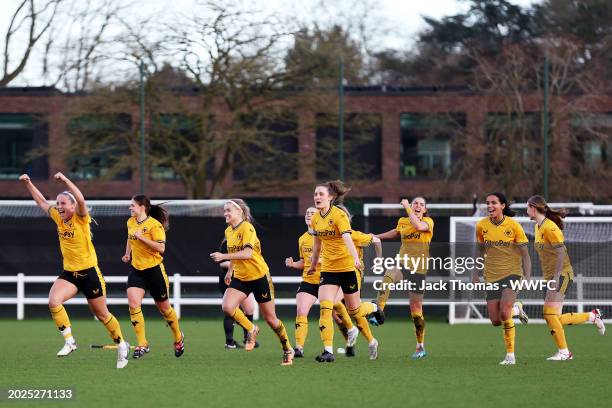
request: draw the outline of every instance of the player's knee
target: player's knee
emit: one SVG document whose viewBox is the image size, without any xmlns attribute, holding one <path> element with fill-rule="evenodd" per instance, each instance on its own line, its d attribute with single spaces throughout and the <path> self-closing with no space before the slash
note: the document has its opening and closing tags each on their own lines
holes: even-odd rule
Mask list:
<svg viewBox="0 0 612 408">
<path fill-rule="evenodd" d="M 512 318 L 512 312 L 507 310 L 505 310 L 501 312 L 500 315 L 501 320 L 504 321 L 508 320 Z"/>
<path fill-rule="evenodd" d="M 162 303 L 157 303 L 156 305 L 159 311 L 162 315 L 166 315 L 170 309 L 170 307 L 169 302 L 164 302 Z"/>
<path fill-rule="evenodd" d="M 108 318 L 110 314 L 108 310 L 96 310 L 95 309 L 94 314 L 98 320 L 104 322 L 109 319 Z"/>
<path fill-rule="evenodd" d="M 264 318 L 267 324 L 274 329 L 274 328 L 278 327 L 278 321 L 277 317 L 273 314 L 272 315 L 268 315 L 264 316 Z"/>
<path fill-rule="evenodd" d="M 227 304 L 222 304 L 222 310 L 226 315 L 231 316 L 233 315 L 236 308 L 237 307 L 232 307 L 231 305 Z"/>
<path fill-rule="evenodd" d="M 58 307 L 62 305 L 62 303 L 59 299 L 49 298 L 48 304 L 49 308 L 54 308 Z"/>
<path fill-rule="evenodd" d="M 492 325 L 498 327 L 496 326 L 501 326 L 502 322 L 501 320 L 497 319 L 490 319 Z"/>
<path fill-rule="evenodd" d="M 141 307 L 141 303 L 140 301 L 136 299 L 132 299 L 128 298 L 128 304 L 129 308 L 134 309 Z"/>
</svg>

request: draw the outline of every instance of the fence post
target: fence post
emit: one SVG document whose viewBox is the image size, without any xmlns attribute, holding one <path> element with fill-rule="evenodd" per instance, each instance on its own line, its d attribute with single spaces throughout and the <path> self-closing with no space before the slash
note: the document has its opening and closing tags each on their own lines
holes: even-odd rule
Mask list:
<svg viewBox="0 0 612 408">
<path fill-rule="evenodd" d="M 18 273 L 17 276 L 17 319 L 23 321 L 24 317 L 25 287 L 24 289 L 25 284 L 24 273 Z"/>
<path fill-rule="evenodd" d="M 180 279 L 181 277 L 180 273 L 175 273 L 173 276 L 173 302 L 175 311 L 178 317 L 180 318 L 181 314 L 181 284 Z"/>
<path fill-rule="evenodd" d="M 584 300 L 584 293 L 583 276 L 582 274 L 578 274 L 576 275 L 577 281 L 577 298 L 579 302 L 577 305 L 577 312 L 581 314 L 584 310 L 584 304 L 582 303 Z"/>
</svg>

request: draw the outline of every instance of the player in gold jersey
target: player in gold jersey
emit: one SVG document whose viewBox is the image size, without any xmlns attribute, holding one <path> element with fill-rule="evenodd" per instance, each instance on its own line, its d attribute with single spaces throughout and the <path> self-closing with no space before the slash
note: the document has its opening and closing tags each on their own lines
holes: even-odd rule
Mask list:
<svg viewBox="0 0 612 408">
<path fill-rule="evenodd" d="M 223 297 L 222 310 L 237 322 L 242 327 L 248 331 L 245 347 L 246 351 L 252 351 L 260 328 L 251 322 L 239 308 L 240 303 L 253 293 L 265 320 L 279 338 L 283 351 L 282 365 L 289 365 L 293 363 L 294 352 L 289 341 L 283 322 L 277 318 L 275 311 L 274 294 L 274 287 L 271 280 L 268 267 L 262 255 L 261 246 L 254 227 L 251 222 L 252 219 L 248 205 L 242 199 L 233 199 L 227 201 L 224 207 L 225 220 L 228 225 L 225 231 L 228 253 L 215 252 L 210 254 L 211 258 L 216 262 L 230 260 L 230 265 L 225 280 L 229 287 L 225 292 Z"/>
<path fill-rule="evenodd" d="M 83 293 L 92 312 L 104 325 L 113 341 L 117 344 L 117 368 L 123 368 L 128 364 L 129 344 L 124 340 L 118 320 L 108 311 L 106 300 L 106 285 L 99 268 L 96 254 L 92 241 L 90 226 L 91 219 L 82 193 L 66 176 L 58 172 L 53 177 L 68 188 L 57 196 L 55 205 L 50 205 L 42 194 L 31 181 L 28 175 L 24 174 L 19 177 L 25 184 L 37 205 L 50 216 L 57 226 L 57 230 L 63 261 L 63 270 L 53 284 L 49 294 L 49 308 L 52 316 L 66 343 L 57 354 L 59 358 L 65 356 L 77 349 L 77 344 L 72 334 L 71 325 L 68 315 L 63 305 L 67 301 L 77 295 L 79 291 Z"/>
<path fill-rule="evenodd" d="M 285 265 L 291 268 L 302 270 L 302 281 L 299 286 L 296 297 L 296 304 L 297 308 L 295 326 L 295 357 L 299 358 L 303 357 L 304 347 L 305 342 L 308 332 L 308 315 L 311 308 L 317 300 L 320 276 L 320 261 L 315 269 L 314 273 L 308 273 L 311 261 L 314 238 L 307 230 L 298 240 L 299 261 L 294 261 L 292 257 L 286 258 Z M 309 207 L 306 211 L 305 218 L 305 222 L 308 228 L 311 228 L 311 219 L 317 210 L 313 207 Z"/>
<path fill-rule="evenodd" d="M 126 263 L 130 263 L 131 269 L 128 277 L 127 292 L 131 322 L 134 328 L 138 342 L 132 357 L 136 359 L 143 357 L 150 350 L 145 331 L 145 322 L 141 307 L 145 293 L 148 289 L 158 309 L 166 321 L 173 334 L 175 357 L 180 357 L 184 352 L 184 336 L 179 325 L 179 319 L 169 300 L 169 283 L 163 262 L 162 255 L 165 251 L 166 231 L 169 226 L 169 216 L 166 210 L 158 205 L 152 205 L 150 199 L 144 195 L 136 195 L 132 199 L 129 209 L 131 216 L 127 222 L 127 233 L 126 251 L 121 260 Z"/>
<path fill-rule="evenodd" d="M 554 282 L 554 288 L 547 289 L 543 310 L 543 314 L 552 335 L 558 348 L 558 352 L 547 360 L 558 361 L 570 360 L 574 357 L 568 348 L 564 332 L 563 325 L 571 325 L 589 322 L 595 325 L 602 336 L 605 332 L 605 326 L 602 319 L 602 315 L 599 309 L 594 309 L 590 312 L 580 313 L 569 313 L 561 314 L 566 293 L 573 282 L 574 274 L 565 245 L 563 230 L 564 226 L 563 219 L 568 212 L 564 210 L 554 210 L 549 207 L 543 197 L 536 195 L 528 199 L 527 206 L 527 214 L 536 224 L 534 228 L 535 248 L 539 257 L 544 279 Z"/>
<path fill-rule="evenodd" d="M 346 213 L 337 207 L 349 190 L 341 181 L 335 180 L 316 186 L 314 196 L 315 206 L 318 210 L 314 215 L 311 222 L 312 226 L 310 231 L 314 236 L 313 254 L 309 272 L 313 274 L 320 259 L 322 257 L 321 276 L 318 295 L 320 306 L 320 316 L 319 327 L 324 347 L 323 353 L 315 358 L 320 362 L 331 362 L 335 361 L 333 346 L 333 321 L 332 314 L 335 298 L 341 287 L 349 315 L 355 319 L 365 317 L 378 310 L 376 305 L 370 302 L 362 303 L 359 292 L 359 272 L 361 264 L 355 245 L 351 238 L 352 231 L 349 218 Z M 370 359 L 376 359 L 378 355 L 378 342 L 374 337 L 368 346 Z M 363 330 L 370 330 L 366 318 Z"/>
<path fill-rule="evenodd" d="M 410 202 L 406 199 L 401 200 L 401 204 L 407 213 L 407 217 L 401 217 L 398 221 L 396 228 L 376 236 L 381 239 L 395 239 L 400 236 L 401 244 L 399 257 L 407 256 L 411 259 L 420 261 L 414 270 L 405 270 L 407 279 L 415 289 L 409 291 L 410 310 L 415 328 L 416 344 L 416 349 L 411 358 L 419 359 L 427 356 L 424 345 L 425 323 L 422 307 L 424 292 L 422 286 L 427 274 L 427 259 L 429 255 L 429 246 L 433 236 L 434 223 L 427 213 L 426 202 L 423 197 L 416 197 Z M 403 277 L 403 271 L 396 269 L 387 270 L 383 278 L 383 289 L 379 292 L 376 302 L 379 308 L 384 309 L 390 293 L 388 284 L 400 282 Z M 381 324 L 385 321 L 376 323 Z"/>
<path fill-rule="evenodd" d="M 528 241 L 524 231 L 518 222 L 511 218 L 516 214 L 510 208 L 506 198 L 502 193 L 495 192 L 487 195 L 486 200 L 487 209 L 489 216 L 479 221 L 476 226 L 476 238 L 481 250 L 481 255 L 484 255 L 484 278 L 487 283 L 494 284 L 496 288 L 487 292 L 487 307 L 489 318 L 494 327 L 503 325 L 506 350 L 506 357 L 499 365 L 514 365 L 516 361 L 514 352 L 515 340 L 515 325 L 512 316 L 523 310 L 515 310 L 521 306 L 515 304 L 517 293 L 511 286 L 511 281 L 518 281 L 524 278 L 531 279 L 531 263 L 527 245 Z M 479 282 L 478 270 L 473 270 L 473 281 Z"/>
<path fill-rule="evenodd" d="M 355 357 L 355 346 L 357 338 L 357 333 L 361 333 L 369 344 L 371 343 L 374 338 L 368 325 L 366 317 L 356 317 L 357 328 L 354 328 L 349 314 L 344 305 L 344 294 L 341 287 L 336 296 L 334 304 L 333 318 L 347 342 L 345 352 L 346 357 Z M 375 249 L 376 257 L 382 257 L 382 247 L 380 239 L 371 234 L 367 234 L 361 231 L 353 230 L 351 234 L 351 238 L 356 248 L 361 265 L 361 269 L 357 269 L 358 275 L 358 285 L 360 291 L 364 277 L 365 266 L 363 256 L 365 248 L 373 244 Z M 344 211 L 351 221 L 351 216 L 347 208 L 342 205 L 336 206 Z"/>
</svg>

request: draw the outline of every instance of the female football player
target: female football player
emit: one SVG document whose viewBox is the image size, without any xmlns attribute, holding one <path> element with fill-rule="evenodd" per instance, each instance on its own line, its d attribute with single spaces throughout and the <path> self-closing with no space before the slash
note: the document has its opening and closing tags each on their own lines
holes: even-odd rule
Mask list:
<svg viewBox="0 0 612 408">
<path fill-rule="evenodd" d="M 547 359 L 555 361 L 571 360 L 573 356 L 568 348 L 564 332 L 563 325 L 573 325 L 588 322 L 595 324 L 602 336 L 605 332 L 605 328 L 600 310 L 596 309 L 586 313 L 561 313 L 565 296 L 574 279 L 574 274 L 565 245 L 563 232 L 564 226 L 563 219 L 567 213 L 566 209 L 554 210 L 549 207 L 543 197 L 536 195 L 529 198 L 527 205 L 527 214 L 536 224 L 534 228 L 535 248 L 539 257 L 544 279 L 551 282 L 552 286 L 547 289 L 543 311 L 543 315 L 558 348 L 558 352 Z"/>
<path fill-rule="evenodd" d="M 141 307 L 145 292 L 148 290 L 154 300 L 155 304 L 172 331 L 174 344 L 174 354 L 178 359 L 184 352 L 184 336 L 179 325 L 179 319 L 169 300 L 169 283 L 163 262 L 162 254 L 165 250 L 166 235 L 169 225 L 169 214 L 161 205 L 152 205 L 150 199 L 144 195 L 135 195 L 129 207 L 131 216 L 127 222 L 127 233 L 126 251 L 121 261 L 130 263 L 131 269 L 128 277 L 127 292 L 131 322 L 136 333 L 138 344 L 135 348 L 133 358 L 137 359 L 142 357 L 150 351 L 145 332 L 145 322 Z"/>
<path fill-rule="evenodd" d="M 320 257 L 322 258 L 321 275 L 318 296 L 320 307 L 320 317 L 319 326 L 324 348 L 323 353 L 315 358 L 320 362 L 335 362 L 333 351 L 333 322 L 332 313 L 335 300 L 340 287 L 343 291 L 346 306 L 351 317 L 357 319 L 368 316 L 378 310 L 375 304 L 369 302 L 361 303 L 359 291 L 361 262 L 351 236 L 352 231 L 349 219 L 346 213 L 337 207 L 349 190 L 341 181 L 337 180 L 317 185 L 314 194 L 315 207 L 319 210 L 314 214 L 311 223 L 311 232 L 314 236 L 312 261 L 309 272 L 314 273 Z M 368 346 L 370 359 L 376 359 L 378 355 L 378 341 L 373 337 Z M 366 319 L 363 330 L 370 330 Z"/>
<path fill-rule="evenodd" d="M 515 340 L 515 326 L 512 315 L 517 313 L 514 307 L 516 299 L 517 292 L 512 285 L 524 278 L 530 279 L 531 273 L 531 262 L 527 246 L 528 241 L 524 231 L 520 224 L 512 218 L 515 214 L 509 207 L 506 197 L 502 193 L 495 192 L 487 195 L 486 200 L 487 209 L 489 216 L 482 219 L 476 224 L 476 239 L 479 244 L 481 252 L 485 256 L 484 267 L 484 278 L 486 283 L 493 285 L 492 290 L 487 290 L 487 306 L 489 318 L 494 327 L 503 325 L 506 356 L 500 365 L 514 365 L 516 361 L 514 352 Z M 473 270 L 473 281 L 478 283 L 479 279 L 478 269 Z"/>
<path fill-rule="evenodd" d="M 416 349 L 411 359 L 425 358 L 427 354 L 424 347 L 425 323 L 422 307 L 424 293 L 423 286 L 427 272 L 427 259 L 429 255 L 429 246 L 433 236 L 434 221 L 427 215 L 426 200 L 422 197 L 416 197 L 410 202 L 404 198 L 401 203 L 407 213 L 407 217 L 401 217 L 398 221 L 396 228 L 376 236 L 383 240 L 401 238 L 401 246 L 399 252 L 399 257 L 407 256 L 413 266 L 408 268 L 387 270 L 383 278 L 383 289 L 379 293 L 376 301 L 379 308 L 384 309 L 390 291 L 388 284 L 400 282 L 403 278 L 404 271 L 410 284 L 409 297 L 411 316 L 415 327 L 416 343 Z M 382 324 L 383 321 L 377 323 Z"/>
<path fill-rule="evenodd" d="M 283 322 L 276 317 L 274 298 L 274 288 L 269 273 L 269 269 L 261 253 L 261 246 L 254 227 L 251 222 L 250 209 L 242 199 L 233 199 L 227 201 L 224 207 L 224 216 L 228 226 L 224 233 L 227 243 L 228 253 L 215 252 L 209 255 L 216 262 L 230 260 L 230 265 L 224 281 L 230 286 L 225 292 L 223 299 L 222 308 L 225 313 L 230 316 L 242 327 L 248 331 L 245 347 L 246 351 L 252 351 L 254 347 L 259 328 L 246 317 L 239 307 L 249 294 L 253 293 L 264 318 L 280 340 L 283 351 L 282 365 L 289 365 L 293 363 L 294 351 L 291 346 Z"/>
<path fill-rule="evenodd" d="M 18 178 L 24 183 L 38 206 L 49 215 L 56 225 L 63 261 L 63 270 L 53 284 L 49 294 L 49 307 L 52 317 L 65 340 L 64 346 L 57 352 L 58 357 L 66 356 L 78 348 L 72 332 L 70 320 L 63 304 L 81 291 L 85 296 L 91 311 L 106 328 L 111 338 L 117 345 L 117 368 L 123 368 L 127 365 L 130 346 L 124 339 L 118 321 L 108 310 L 106 300 L 106 285 L 98 265 L 97 256 L 92 241 L 90 226 L 91 219 L 82 192 L 66 176 L 59 172 L 53 177 L 66 186 L 67 190 L 57 195 L 55 206 L 48 204 L 44 196 L 34 185 L 26 173 Z"/>
</svg>

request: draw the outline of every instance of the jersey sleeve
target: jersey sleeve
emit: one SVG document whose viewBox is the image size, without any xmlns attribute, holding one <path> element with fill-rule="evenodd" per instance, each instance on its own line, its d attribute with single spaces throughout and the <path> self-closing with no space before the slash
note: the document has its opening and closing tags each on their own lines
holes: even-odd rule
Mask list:
<svg viewBox="0 0 612 408">
<path fill-rule="evenodd" d="M 429 228 L 429 232 L 433 234 L 434 223 L 432 219 L 428 217 L 424 217 L 423 220 L 424 222 L 428 224 Z"/>
<path fill-rule="evenodd" d="M 255 249 L 256 243 L 256 233 L 254 228 L 252 225 L 248 225 L 244 230 L 242 238 L 242 247 L 244 248 L 249 247 L 253 249 Z"/>
<path fill-rule="evenodd" d="M 59 212 L 55 206 L 50 206 L 48 212 L 49 215 L 52 220 L 59 226 L 62 221 Z"/>
<path fill-rule="evenodd" d="M 162 225 L 156 225 L 152 228 L 151 232 L 152 240 L 157 242 L 160 243 L 165 243 L 166 237 L 165 231 Z"/>
<path fill-rule="evenodd" d="M 79 215 L 75 212 L 73 216 L 75 220 L 76 223 L 83 224 L 89 224 L 91 221 L 91 217 L 88 212 L 85 216 L 81 216 Z"/>
<path fill-rule="evenodd" d="M 545 242 L 552 245 L 554 247 L 559 247 L 564 245 L 564 237 L 562 232 L 557 225 L 552 226 L 548 226 L 542 231 Z"/>
<path fill-rule="evenodd" d="M 372 234 L 367 234 L 360 231 L 353 231 L 351 237 L 353 241 L 357 247 L 365 247 L 369 246 L 372 242 L 373 236 Z"/>
<path fill-rule="evenodd" d="M 527 245 L 529 241 L 521 225 L 517 222 L 516 222 L 514 227 L 515 233 L 515 243 L 520 246 Z"/>
<path fill-rule="evenodd" d="M 346 233 L 350 233 L 352 232 L 350 222 L 345 212 L 341 210 L 339 210 L 336 214 L 334 221 L 341 235 L 342 234 Z"/>
<path fill-rule="evenodd" d="M 298 249 L 299 257 L 300 259 L 304 259 L 304 257 L 302 249 L 302 244 L 303 240 L 301 237 L 298 242 Z"/>
<path fill-rule="evenodd" d="M 483 230 L 481 223 L 479 222 L 476 226 L 476 238 L 477 242 L 482 243 L 484 243 L 484 239 Z"/>
</svg>

